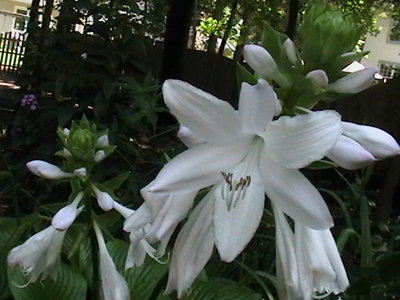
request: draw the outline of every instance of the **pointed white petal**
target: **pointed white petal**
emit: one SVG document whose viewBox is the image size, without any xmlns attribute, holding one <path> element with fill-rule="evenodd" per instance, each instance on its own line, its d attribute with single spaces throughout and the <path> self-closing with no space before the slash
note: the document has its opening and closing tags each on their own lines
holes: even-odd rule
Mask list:
<svg viewBox="0 0 400 300">
<path fill-rule="evenodd" d="M 348 122 L 341 122 L 344 130 L 343 134 L 353 139 L 364 147 L 368 151 L 377 158 L 380 159 L 393 156 L 400 154 L 400 147 L 392 136 L 386 132 L 378 128 L 370 126 L 363 125 L 359 125 L 354 123 Z"/>
<path fill-rule="evenodd" d="M 99 137 L 96 142 L 96 146 L 100 148 L 110 146 L 109 141 L 108 135 L 103 135 Z"/>
<path fill-rule="evenodd" d="M 232 262 L 243 250 L 254 236 L 263 215 L 265 194 L 264 193 L 264 188 L 256 168 L 247 173 L 237 169 L 246 167 L 241 164 L 232 171 L 233 174 L 232 179 L 233 184 L 232 189 L 224 180 L 216 186 L 214 195 L 215 199 L 213 220 L 215 236 L 215 243 L 222 260 L 226 262 Z M 244 185 L 237 185 L 240 179 L 249 178 Z"/>
<path fill-rule="evenodd" d="M 130 300 L 130 293 L 127 284 L 125 280 L 117 270 L 111 257 L 106 247 L 104 239 L 100 229 L 96 223 L 95 223 L 94 227 L 99 248 L 100 272 L 100 279 L 101 285 L 102 295 L 105 300 Z"/>
<path fill-rule="evenodd" d="M 83 196 L 83 192 L 80 192 L 75 198 L 72 203 L 62 208 L 56 213 L 52 219 L 52 226 L 58 230 L 65 230 L 70 227 L 78 215 L 79 211 L 77 207 L 79 204 Z"/>
<path fill-rule="evenodd" d="M 155 179 L 148 187 L 148 192 L 178 193 L 182 193 L 195 191 L 213 184 L 221 179 L 221 172 L 225 172 L 231 169 L 242 160 L 251 144 L 251 139 L 245 138 L 230 144 L 218 145 L 202 144 L 187 150 L 177 156 L 164 166 Z"/>
<path fill-rule="evenodd" d="M 163 93 L 166 104 L 172 113 L 178 120 L 180 124 L 192 130 L 195 135 L 211 143 L 221 144 L 237 139 L 240 132 L 240 125 L 238 113 L 234 109 L 228 102 L 219 99 L 185 82 L 177 80 L 166 80 L 163 85 Z"/>
<path fill-rule="evenodd" d="M 255 72 L 262 76 L 265 76 L 269 78 L 273 77 L 278 70 L 277 64 L 276 63 L 268 51 L 264 48 L 260 46 L 256 45 L 245 45 L 243 51 L 244 59 Z"/>
<path fill-rule="evenodd" d="M 271 122 L 275 111 L 276 102 L 278 101 L 274 91 L 267 81 L 263 79 L 259 79 L 257 85 L 250 85 L 246 82 L 242 83 L 239 99 L 239 113 L 241 120 L 243 132 L 257 134 L 264 131 L 269 122 Z"/>
<path fill-rule="evenodd" d="M 193 147 L 197 145 L 205 143 L 206 141 L 202 139 L 197 136 L 188 128 L 184 126 L 180 125 L 179 130 L 177 134 L 178 138 L 183 142 L 183 144 L 189 148 Z"/>
<path fill-rule="evenodd" d="M 327 91 L 339 93 L 350 93 L 348 94 L 358 93 L 368 88 L 373 85 L 374 79 L 374 75 L 378 72 L 378 68 L 374 67 L 368 67 L 364 69 L 350 74 L 343 77 L 332 83 L 327 86 Z"/>
<path fill-rule="evenodd" d="M 264 184 L 266 194 L 275 205 L 293 219 L 309 227 L 317 229 L 323 229 L 333 227 L 333 221 L 328 208 L 321 195 L 317 190 L 300 171 L 296 170 L 288 169 L 283 168 L 267 155 L 264 154 L 260 161 L 260 174 Z"/>
<path fill-rule="evenodd" d="M 149 234 L 154 235 L 157 239 L 161 240 L 164 235 L 169 232 L 171 228 L 175 228 L 179 222 L 183 220 L 187 215 L 193 204 L 194 199 L 198 191 L 195 192 L 169 196 L 167 200 L 163 202 L 163 204 L 157 215 L 153 217 L 152 227 Z"/>
<path fill-rule="evenodd" d="M 369 165 L 375 161 L 374 156 L 370 153 L 362 146 L 352 139 L 342 135 L 338 141 L 335 145 L 326 156 L 334 162 L 341 167 L 349 170 L 353 170 L 365 167 Z"/>
<path fill-rule="evenodd" d="M 47 179 L 59 179 L 66 178 L 74 176 L 72 173 L 68 173 L 63 171 L 58 167 L 45 161 L 38 160 L 29 161 L 26 165 L 31 172 L 36 175 Z"/>
<path fill-rule="evenodd" d="M 290 300 L 301 299 L 301 293 L 298 269 L 297 266 L 297 257 L 294 244 L 294 235 L 283 212 L 278 207 L 272 203 L 275 218 L 276 238 L 276 271 L 277 275 L 278 291 L 280 299 L 286 299 Z"/>
<path fill-rule="evenodd" d="M 123 230 L 127 232 L 129 232 L 137 230 L 141 228 L 152 221 L 152 218 L 150 209 L 147 202 L 144 202 L 141 206 L 126 219 L 124 223 Z"/>
<path fill-rule="evenodd" d="M 318 70 L 309 71 L 311 72 L 307 73 L 305 77 L 309 79 L 315 84 L 318 86 L 325 88 L 328 84 L 328 82 L 329 80 L 327 75 L 324 70 L 316 69 Z"/>
<path fill-rule="evenodd" d="M 331 111 L 318 111 L 307 114 L 291 117 L 284 116 L 275 121 L 272 121 L 264 137 L 265 141 L 267 145 L 266 149 L 277 162 L 288 168 L 298 169 L 306 166 L 312 162 L 323 158 L 336 143 L 342 132 L 342 128 L 339 115 L 335 112 Z"/>
<path fill-rule="evenodd" d="M 213 197 L 212 196 L 213 191 L 210 191 L 194 210 L 186 223 L 181 230 L 176 240 L 173 251 L 170 264 L 170 269 L 168 281 L 165 293 L 169 293 L 176 289 L 179 297 L 184 294 L 207 263 L 212 254 L 214 242 L 214 234 L 212 226 Z"/>
</svg>

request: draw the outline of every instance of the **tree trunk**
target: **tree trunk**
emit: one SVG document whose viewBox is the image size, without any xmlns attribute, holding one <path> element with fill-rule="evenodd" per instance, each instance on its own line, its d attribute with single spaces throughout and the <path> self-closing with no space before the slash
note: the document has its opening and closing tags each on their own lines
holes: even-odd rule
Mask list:
<svg viewBox="0 0 400 300">
<path fill-rule="evenodd" d="M 63 33 L 69 32 L 71 30 L 72 22 L 71 24 L 72 5 L 71 0 L 63 0 L 62 4 L 61 5 L 59 19 L 58 17 L 57 31 Z"/>
<path fill-rule="evenodd" d="M 289 13 L 287 29 L 287 36 L 293 40 L 296 32 L 297 21 L 299 6 L 299 0 L 290 0 Z"/>
<path fill-rule="evenodd" d="M 250 33 L 251 25 L 251 18 L 252 12 L 249 5 L 244 4 L 243 11 L 243 17 L 242 15 L 243 22 L 241 27 L 240 34 L 237 45 L 234 55 L 233 60 L 237 61 L 241 61 L 241 57 L 242 59 L 244 45 L 246 44 L 248 37 Z"/>
<path fill-rule="evenodd" d="M 170 6 L 167 18 L 166 30 L 164 44 L 164 50 L 160 78 L 162 82 L 167 79 L 171 78 L 178 79 L 182 79 L 182 75 L 184 58 L 187 47 L 189 31 L 195 0 L 170 0 Z"/>
<path fill-rule="evenodd" d="M 216 5 L 212 16 L 215 20 L 219 21 L 221 20 L 223 16 L 223 12 L 225 5 L 225 1 L 223 0 L 217 0 L 216 3 Z M 208 43 L 207 52 L 211 52 L 214 53 L 216 52 L 216 48 L 218 36 L 212 34 L 209 36 Z"/>
<path fill-rule="evenodd" d="M 227 25 L 225 30 L 224 35 L 222 39 L 221 44 L 219 48 L 218 55 L 223 55 L 224 49 L 229 38 L 229 36 L 233 26 L 233 21 L 237 11 L 238 1 L 235 1 L 232 5 L 231 9 L 231 13 L 228 20 Z"/>
<path fill-rule="evenodd" d="M 33 32 L 38 28 L 38 18 L 39 12 L 40 0 L 32 0 L 32 3 L 30 9 L 28 25 L 27 32 L 28 30 L 28 35 Z"/>
</svg>

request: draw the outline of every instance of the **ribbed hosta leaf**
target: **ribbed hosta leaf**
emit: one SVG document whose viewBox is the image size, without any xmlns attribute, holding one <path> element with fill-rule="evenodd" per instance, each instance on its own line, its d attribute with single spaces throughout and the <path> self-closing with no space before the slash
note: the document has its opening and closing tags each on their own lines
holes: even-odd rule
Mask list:
<svg viewBox="0 0 400 300">
<path fill-rule="evenodd" d="M 72 268 L 64 264 L 62 264 L 59 271 L 58 276 L 56 281 L 50 278 L 26 285 L 27 283 L 27 278 L 20 272 L 18 268 L 8 268 L 9 285 L 15 300 L 72 300 L 86 300 L 87 286 L 86 282 L 82 275 L 73 270 Z"/>
<path fill-rule="evenodd" d="M 219 281 L 211 281 L 201 282 L 199 281 L 194 284 L 187 295 L 182 300 L 261 300 L 261 295 L 254 292 L 247 288 L 234 283 L 223 282 Z"/>
<path fill-rule="evenodd" d="M 131 294 L 131 299 L 146 300 L 151 300 L 155 299 L 165 285 L 166 284 L 160 286 L 159 290 L 156 289 L 160 281 L 166 273 L 168 268 L 166 264 L 161 264 L 151 259 L 147 259 L 142 267 L 135 267 L 125 271 L 121 271 L 124 267 L 128 248 L 128 244 L 125 242 L 116 240 L 107 244 L 107 247 L 118 269 L 127 281 Z"/>
</svg>

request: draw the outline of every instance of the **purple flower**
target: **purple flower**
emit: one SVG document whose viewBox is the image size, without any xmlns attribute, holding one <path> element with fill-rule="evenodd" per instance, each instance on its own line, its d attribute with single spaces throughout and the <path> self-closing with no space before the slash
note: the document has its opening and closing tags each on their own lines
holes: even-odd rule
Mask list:
<svg viewBox="0 0 400 300">
<path fill-rule="evenodd" d="M 37 99 L 35 95 L 31 94 L 27 94 L 25 95 L 24 95 L 20 102 L 21 107 L 24 107 L 30 110 L 34 110 L 38 109 L 39 105 L 37 101 Z"/>
</svg>

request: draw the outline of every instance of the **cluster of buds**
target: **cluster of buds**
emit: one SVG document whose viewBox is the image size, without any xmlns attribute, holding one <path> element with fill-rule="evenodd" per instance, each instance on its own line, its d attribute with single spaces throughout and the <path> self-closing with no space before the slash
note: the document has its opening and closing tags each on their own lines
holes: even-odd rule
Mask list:
<svg viewBox="0 0 400 300">
<path fill-rule="evenodd" d="M 64 158 L 62 166 L 58 166 L 42 160 L 36 160 L 30 161 L 26 164 L 29 170 L 34 174 L 45 179 L 70 181 L 72 190 L 70 197 L 70 203 L 61 208 L 52 218 L 50 226 L 34 235 L 22 244 L 12 249 L 8 257 L 8 265 L 13 266 L 19 266 L 24 275 L 28 277 L 30 283 L 50 276 L 55 279 L 59 270 L 61 250 L 64 238 L 67 231 L 83 211 L 88 218 L 88 223 L 93 229 L 98 242 L 101 285 L 102 293 L 106 299 L 129 299 L 129 290 L 124 279 L 117 271 L 106 247 L 100 226 L 96 221 L 96 214 L 114 209 L 127 218 L 133 211 L 115 201 L 116 197 L 112 191 L 116 188 L 107 185 L 107 183 L 101 184 L 94 181 L 92 175 L 94 167 L 114 151 L 115 146 L 110 145 L 107 132 L 99 132 L 95 125 L 90 124 L 84 116 L 79 123 L 73 122 L 71 128 L 58 129 L 58 133 L 62 150 L 55 154 Z M 119 186 L 127 176 L 118 176 Z M 91 203 L 92 199 L 97 199 L 97 206 Z"/>
</svg>

